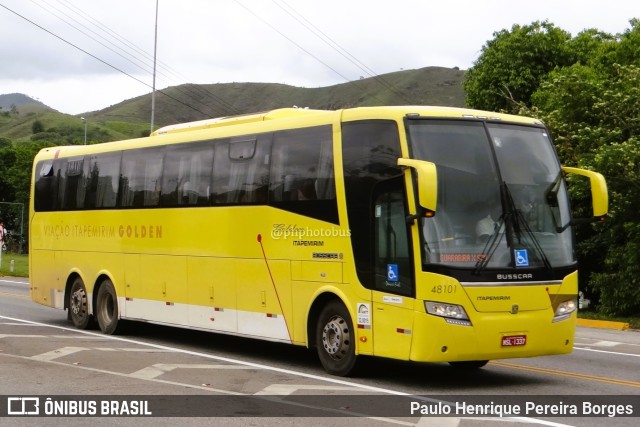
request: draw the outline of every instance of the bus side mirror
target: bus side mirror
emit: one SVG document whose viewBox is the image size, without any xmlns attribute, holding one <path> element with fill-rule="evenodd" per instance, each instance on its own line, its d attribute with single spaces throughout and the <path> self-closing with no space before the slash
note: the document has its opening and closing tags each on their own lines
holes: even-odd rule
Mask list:
<svg viewBox="0 0 640 427">
<path fill-rule="evenodd" d="M 591 190 L 593 210 L 593 215 L 595 219 L 602 219 L 608 214 L 608 193 L 605 178 L 599 173 L 583 169 L 571 167 L 564 167 L 563 165 L 562 170 L 566 173 L 580 175 L 589 178 Z"/>
<path fill-rule="evenodd" d="M 419 202 L 420 206 L 435 214 L 437 203 L 437 172 L 436 165 L 431 162 L 413 159 L 399 158 L 397 164 L 401 166 L 412 168 L 417 173 L 417 181 Z"/>
</svg>

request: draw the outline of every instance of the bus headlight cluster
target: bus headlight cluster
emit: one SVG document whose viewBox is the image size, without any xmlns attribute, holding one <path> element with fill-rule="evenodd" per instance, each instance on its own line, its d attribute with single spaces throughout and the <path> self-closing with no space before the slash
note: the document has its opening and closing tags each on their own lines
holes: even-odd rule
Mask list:
<svg viewBox="0 0 640 427">
<path fill-rule="evenodd" d="M 570 317 L 571 313 L 573 313 L 577 308 L 577 300 L 574 298 L 563 302 L 558 305 L 555 312 L 553 322 L 556 322 L 564 320 Z"/>
<path fill-rule="evenodd" d="M 466 312 L 462 306 L 454 304 L 450 304 L 438 302 L 425 301 L 425 308 L 427 313 L 444 318 L 449 323 L 467 326 L 471 326 L 471 323 Z"/>
</svg>

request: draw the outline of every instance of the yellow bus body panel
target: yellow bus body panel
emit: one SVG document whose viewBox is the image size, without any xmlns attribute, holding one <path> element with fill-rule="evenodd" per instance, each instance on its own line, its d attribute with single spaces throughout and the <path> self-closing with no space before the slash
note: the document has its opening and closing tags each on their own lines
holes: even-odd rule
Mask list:
<svg viewBox="0 0 640 427">
<path fill-rule="evenodd" d="M 572 350 L 576 320 L 574 312 L 568 319 L 553 323 L 555 305 L 566 296 L 577 296 L 577 274 L 570 274 L 560 283 L 473 287 L 445 276 L 420 271 L 419 255 L 415 255 L 415 298 L 366 289 L 359 283 L 352 252 L 346 209 L 340 128 L 341 122 L 382 118 L 396 121 L 401 129 L 405 114 L 416 113 L 433 117 L 457 117 L 484 114 L 473 110 L 418 107 L 391 107 L 383 108 L 362 108 L 334 112 L 312 111 L 285 111 L 249 116 L 233 121 L 203 121 L 192 126 L 170 126 L 149 138 L 105 144 L 105 152 L 329 124 L 333 125 L 333 154 L 340 226 L 267 206 L 196 207 L 185 209 L 124 209 L 34 213 L 32 186 L 30 224 L 30 274 L 32 299 L 41 304 L 63 309 L 65 291 L 71 277 L 81 277 L 90 297 L 89 311 L 93 310 L 94 289 L 105 276 L 114 282 L 120 317 L 311 346 L 309 317 L 315 301 L 329 294 L 343 301 L 351 316 L 356 335 L 356 353 L 413 361 L 448 361 L 483 360 L 566 353 Z M 424 300 L 463 305 L 473 325 L 448 324 L 444 319 L 426 313 Z M 40 153 L 35 161 L 62 156 L 81 156 L 93 153 L 97 146 L 52 147 Z M 324 230 L 323 237 L 278 235 L 284 225 L 303 230 Z M 526 345 L 508 348 L 502 345 L 503 336 L 526 336 Z M 490 113 L 505 121 L 533 124 L 536 120 Z M 413 254 L 421 253 L 417 227 L 413 227 Z M 491 294 L 506 295 L 508 299 L 479 299 Z M 406 135 L 399 135 L 403 153 L 407 153 Z M 408 185 L 407 198 L 415 200 L 413 188 Z M 415 213 L 415 203 L 408 202 L 410 213 Z"/>
</svg>

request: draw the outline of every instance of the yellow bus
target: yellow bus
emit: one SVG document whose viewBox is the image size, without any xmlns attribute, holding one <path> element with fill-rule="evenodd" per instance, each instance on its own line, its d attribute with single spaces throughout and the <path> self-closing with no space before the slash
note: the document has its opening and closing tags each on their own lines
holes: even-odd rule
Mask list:
<svg viewBox="0 0 640 427">
<path fill-rule="evenodd" d="M 608 205 L 606 183 L 598 172 L 561 167 L 545 126 L 535 119 L 463 109 L 419 106 L 393 106 L 337 110 L 281 109 L 259 114 L 222 118 L 164 127 L 146 138 L 92 145 L 43 148 L 34 161 L 30 213 L 30 276 L 33 301 L 66 310 L 75 327 L 86 328 L 95 320 L 105 334 L 115 333 L 124 320 L 143 321 L 294 344 L 316 349 L 323 367 L 333 375 L 349 375 L 360 355 L 429 362 L 445 362 L 464 367 L 482 367 L 488 360 L 571 353 L 576 323 L 577 270 L 573 225 L 565 179 L 566 172 L 590 178 L 594 217 L 605 217 Z"/>
</svg>

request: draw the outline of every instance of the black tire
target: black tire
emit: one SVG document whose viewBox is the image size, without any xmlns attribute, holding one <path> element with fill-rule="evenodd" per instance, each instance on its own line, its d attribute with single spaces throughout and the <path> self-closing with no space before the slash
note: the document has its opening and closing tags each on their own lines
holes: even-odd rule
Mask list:
<svg viewBox="0 0 640 427">
<path fill-rule="evenodd" d="M 80 277 L 76 277 L 73 282 L 70 289 L 68 312 L 68 317 L 76 328 L 84 330 L 89 328 L 92 318 L 88 310 L 88 298 L 86 288 L 83 281 Z"/>
<path fill-rule="evenodd" d="M 467 361 L 453 362 L 449 362 L 450 365 L 455 368 L 461 370 L 475 370 L 484 367 L 488 362 L 488 360 L 478 360 L 476 361 Z"/>
<path fill-rule="evenodd" d="M 332 301 L 324 307 L 319 316 L 316 328 L 316 345 L 319 358 L 325 370 L 330 374 L 340 376 L 347 376 L 353 371 L 357 357 L 355 354 L 356 332 L 353 327 L 353 324 L 347 309 L 341 302 L 336 301 Z"/>
<path fill-rule="evenodd" d="M 111 335 L 117 333 L 119 322 L 119 315 L 117 295 L 111 280 L 105 279 L 100 286 L 97 294 L 95 311 L 97 320 L 101 331 L 105 334 Z"/>
</svg>

